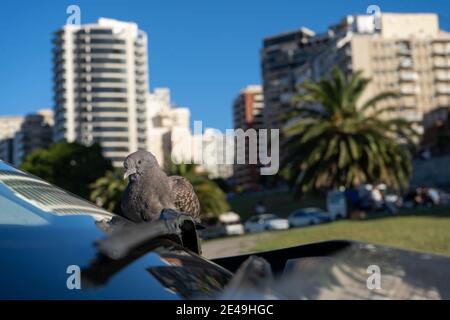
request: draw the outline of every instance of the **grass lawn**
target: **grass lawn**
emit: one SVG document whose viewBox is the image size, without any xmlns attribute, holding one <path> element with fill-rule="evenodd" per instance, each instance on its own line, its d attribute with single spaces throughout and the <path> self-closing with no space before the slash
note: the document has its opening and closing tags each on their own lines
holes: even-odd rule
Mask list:
<svg viewBox="0 0 450 320">
<path fill-rule="evenodd" d="M 390 246 L 425 252 L 441 254 L 450 256 L 450 217 L 399 216 L 386 218 L 360 221 L 342 221 L 314 227 L 294 229 L 286 231 L 261 234 L 255 246 L 251 248 L 251 251 L 260 251 L 292 246 L 300 244 L 329 240 L 342 239 L 355 240 L 374 243 L 383 244 Z"/>
<path fill-rule="evenodd" d="M 248 252 L 262 251 L 298 245 L 307 243 L 343 239 L 354 240 L 374 243 L 412 250 L 445 255 L 450 256 L 450 207 L 442 207 L 424 208 L 403 210 L 395 216 L 379 214 L 363 220 L 345 220 L 311 227 L 291 229 L 283 231 L 246 235 L 235 238 L 239 243 L 248 245 L 240 245 L 241 253 Z M 219 239 L 211 241 L 222 241 Z"/>
</svg>

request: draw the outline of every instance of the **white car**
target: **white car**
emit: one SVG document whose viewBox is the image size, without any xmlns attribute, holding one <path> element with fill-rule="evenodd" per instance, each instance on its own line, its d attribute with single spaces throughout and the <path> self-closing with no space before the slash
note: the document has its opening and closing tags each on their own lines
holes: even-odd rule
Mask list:
<svg viewBox="0 0 450 320">
<path fill-rule="evenodd" d="M 288 220 L 279 217 L 273 214 L 263 214 L 254 216 L 247 220 L 244 226 L 246 232 L 258 232 L 270 230 L 285 230 L 289 228 L 289 224 Z"/>
<path fill-rule="evenodd" d="M 318 208 L 302 208 L 295 211 L 288 216 L 288 219 L 290 227 L 298 227 L 318 224 L 326 221 L 329 214 Z"/>
<path fill-rule="evenodd" d="M 199 230 L 199 234 L 202 239 L 210 239 L 225 236 L 240 235 L 244 234 L 244 227 L 241 222 L 240 217 L 237 213 L 233 212 L 228 212 L 220 215 L 218 223 L 213 225 L 206 225 L 205 229 Z"/>
<path fill-rule="evenodd" d="M 237 213 L 233 212 L 226 212 L 228 213 L 221 214 L 219 217 L 219 222 L 221 223 L 223 230 L 223 235 L 229 236 L 232 235 L 242 235 L 244 232 L 244 227 L 241 223 L 240 217 Z"/>
</svg>

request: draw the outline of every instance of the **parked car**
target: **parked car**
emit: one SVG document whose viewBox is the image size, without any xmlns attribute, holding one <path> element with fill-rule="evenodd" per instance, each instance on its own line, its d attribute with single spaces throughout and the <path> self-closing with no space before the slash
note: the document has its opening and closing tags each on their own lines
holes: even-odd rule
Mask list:
<svg viewBox="0 0 450 320">
<path fill-rule="evenodd" d="M 288 220 L 279 217 L 273 214 L 263 214 L 261 215 L 256 215 L 247 220 L 244 226 L 246 232 L 258 232 L 272 230 L 285 230 L 289 228 L 289 224 Z"/>
<path fill-rule="evenodd" d="M 347 205 L 346 201 L 345 192 L 337 190 L 333 190 L 335 191 L 329 191 L 327 194 L 326 202 L 327 208 L 327 212 L 329 213 L 331 221 L 332 220 L 337 220 L 342 219 L 347 217 Z"/>
<path fill-rule="evenodd" d="M 291 213 L 288 217 L 290 227 L 298 227 L 318 224 L 324 222 L 330 221 L 330 215 L 326 212 L 319 208 L 309 207 L 311 208 L 302 208 L 295 211 Z"/>
<path fill-rule="evenodd" d="M 199 234 L 202 239 L 210 239 L 219 237 L 223 236 L 240 235 L 244 233 L 244 227 L 238 214 L 234 212 L 228 212 L 220 215 L 217 223 L 213 225 L 206 225 L 204 230 L 200 230 Z"/>
<path fill-rule="evenodd" d="M 244 233 L 244 227 L 241 221 L 240 217 L 237 213 L 230 211 L 219 216 L 219 222 L 223 231 L 223 235 L 229 236 L 234 235 L 240 235 Z"/>
</svg>

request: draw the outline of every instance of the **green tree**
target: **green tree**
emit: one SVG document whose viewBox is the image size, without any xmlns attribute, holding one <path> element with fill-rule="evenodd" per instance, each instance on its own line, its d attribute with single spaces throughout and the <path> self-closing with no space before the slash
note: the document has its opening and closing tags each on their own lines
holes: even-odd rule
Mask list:
<svg viewBox="0 0 450 320">
<path fill-rule="evenodd" d="M 296 106 L 283 130 L 285 138 L 286 155 L 283 161 L 285 167 L 289 169 L 289 175 L 295 191 L 300 194 L 324 188 L 349 187 L 365 182 L 372 183 L 383 182 L 396 189 L 407 188 L 412 168 L 409 150 L 404 145 L 415 145 L 417 134 L 411 123 L 404 119 L 382 116 L 396 110 L 392 107 L 376 107 L 380 102 L 398 98 L 398 94 L 391 92 L 381 93 L 358 105 L 360 98 L 370 81 L 357 72 L 347 77 L 338 69 L 334 69 L 329 80 L 323 79 L 318 82 L 305 82 L 300 87 L 300 92 L 294 99 Z"/>
<path fill-rule="evenodd" d="M 207 218 L 205 219 L 216 217 L 220 214 L 229 211 L 230 209 L 229 205 L 226 199 L 226 195 L 218 185 L 214 181 L 209 179 L 207 172 L 201 172 L 199 166 L 195 164 L 175 164 L 167 160 L 167 171 L 169 175 L 177 175 L 182 176 L 188 180 L 193 186 L 194 190 L 200 200 L 202 218 Z"/>
<path fill-rule="evenodd" d="M 217 178 L 212 179 L 223 192 L 227 193 L 231 192 L 231 188 L 229 184 L 226 179 L 225 179 L 221 177 L 217 177 Z"/>
<path fill-rule="evenodd" d="M 90 146 L 86 146 L 76 143 L 59 142 L 51 145 L 49 149 L 40 149 L 36 150 L 26 157 L 21 166 L 22 169 L 43 179 L 60 187 L 84 198 L 89 199 L 90 191 L 89 185 L 101 177 L 105 175 L 106 171 L 112 170 L 111 162 L 103 157 L 100 145 L 94 144 Z"/>
<path fill-rule="evenodd" d="M 90 200 L 108 211 L 121 215 L 121 198 L 124 191 L 128 183 L 122 176 L 124 171 L 120 169 L 117 169 L 113 171 L 107 171 L 105 176 L 99 178 L 93 183 L 90 186 L 91 191 L 90 196 Z"/>
</svg>

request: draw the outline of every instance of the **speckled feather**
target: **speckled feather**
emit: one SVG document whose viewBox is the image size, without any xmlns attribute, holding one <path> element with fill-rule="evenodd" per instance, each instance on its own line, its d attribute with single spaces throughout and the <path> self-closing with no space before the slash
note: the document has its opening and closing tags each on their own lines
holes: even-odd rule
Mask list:
<svg viewBox="0 0 450 320">
<path fill-rule="evenodd" d="M 177 210 L 182 212 L 189 213 L 194 219 L 199 220 L 200 216 L 200 204 L 197 196 L 194 191 L 193 187 L 189 181 L 183 177 L 179 176 L 170 176 L 172 193 L 174 197 L 174 203 Z"/>
</svg>

